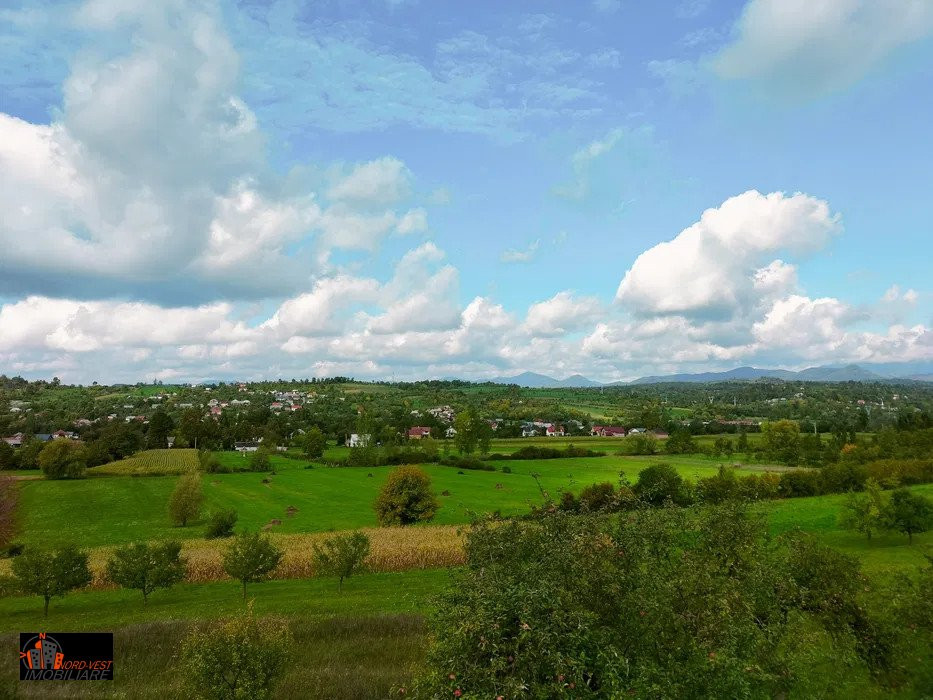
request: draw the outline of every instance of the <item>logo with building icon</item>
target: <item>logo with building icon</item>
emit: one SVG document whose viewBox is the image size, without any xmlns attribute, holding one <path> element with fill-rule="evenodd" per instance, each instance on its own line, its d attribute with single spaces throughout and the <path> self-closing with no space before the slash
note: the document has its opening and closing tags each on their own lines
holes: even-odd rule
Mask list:
<svg viewBox="0 0 933 700">
<path fill-rule="evenodd" d="M 43 633 L 39 633 L 36 637 L 31 639 L 25 644 L 20 653 L 20 658 L 23 664 L 32 670 L 54 670 L 61 669 L 64 659 L 64 654 L 59 643 L 54 638 Z"/>
</svg>

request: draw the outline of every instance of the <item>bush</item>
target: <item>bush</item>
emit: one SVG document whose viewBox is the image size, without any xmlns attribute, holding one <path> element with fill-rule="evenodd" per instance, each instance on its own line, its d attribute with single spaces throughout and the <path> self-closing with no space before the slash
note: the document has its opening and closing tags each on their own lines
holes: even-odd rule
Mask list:
<svg viewBox="0 0 933 700">
<path fill-rule="evenodd" d="M 793 470 L 781 473 L 780 479 L 779 494 L 784 497 L 803 497 L 821 495 L 822 479 L 820 472 L 815 470 Z"/>
<path fill-rule="evenodd" d="M 479 524 L 467 535 L 467 566 L 431 611 L 432 636 L 425 671 L 412 690 L 413 697 L 646 698 L 816 697 L 832 694 L 853 698 L 852 674 L 861 671 L 858 682 L 891 667 L 889 630 L 863 608 L 870 594 L 855 562 L 814 541 L 792 535 L 770 542 L 763 520 L 751 518 L 734 504 L 701 509 L 638 509 L 617 517 L 555 513 L 538 519 Z"/>
<path fill-rule="evenodd" d="M 38 456 L 38 464 L 47 479 L 73 479 L 83 477 L 86 467 L 86 456 L 83 446 L 74 440 L 58 439 L 45 444 Z"/>
<path fill-rule="evenodd" d="M 336 535 L 325 539 L 323 543 L 313 545 L 313 553 L 312 558 L 315 572 L 320 575 L 335 576 L 339 578 L 339 588 L 342 589 L 343 580 L 363 570 L 365 560 L 370 552 L 370 538 L 362 532 L 354 532 L 349 534 Z"/>
<path fill-rule="evenodd" d="M 200 450 L 198 454 L 199 466 L 200 470 L 206 473 L 225 473 L 231 471 L 222 464 L 213 452 L 206 450 Z"/>
<path fill-rule="evenodd" d="M 286 622 L 269 618 L 256 618 L 250 605 L 242 616 L 219 623 L 213 623 L 193 629 L 183 643 L 179 667 L 183 670 L 188 690 L 192 697 L 214 700 L 263 700 L 271 696 L 288 663 L 293 643 L 293 638 Z"/>
<path fill-rule="evenodd" d="M 179 479 L 169 501 L 169 513 L 172 523 L 176 526 L 185 527 L 189 521 L 196 519 L 200 513 L 203 497 L 200 474 L 195 473 L 182 475 Z"/>
<path fill-rule="evenodd" d="M 907 535 L 911 544 L 913 534 L 925 532 L 933 526 L 933 501 L 920 494 L 915 493 L 903 488 L 893 491 L 887 504 L 884 508 L 882 518 L 886 527 Z"/>
<path fill-rule="evenodd" d="M 211 515 L 206 530 L 205 537 L 209 539 L 232 537 L 234 527 L 238 519 L 238 512 L 234 509 L 214 511 Z"/>
<path fill-rule="evenodd" d="M 267 472 L 272 470 L 272 465 L 269 450 L 263 447 L 261 447 L 254 452 L 253 452 L 249 460 L 249 470 L 253 472 Z"/>
<path fill-rule="evenodd" d="M 506 465 L 504 465 L 501 469 L 502 473 L 511 474 L 512 470 L 510 466 Z"/>
<path fill-rule="evenodd" d="M 430 477 L 420 468 L 413 466 L 403 466 L 395 469 L 390 473 L 377 498 L 374 507 L 380 524 L 384 526 L 393 525 L 404 525 L 429 521 L 433 518 L 439 506 L 438 502 L 432 491 Z"/>
<path fill-rule="evenodd" d="M 589 511 L 593 512 L 597 511 L 614 509 L 616 505 L 616 496 L 614 484 L 608 482 L 589 484 L 581 491 L 579 498 L 580 507 L 585 511 Z"/>
<path fill-rule="evenodd" d="M 672 466 L 666 463 L 659 463 L 642 470 L 633 489 L 636 496 L 643 501 L 652 505 L 662 505 L 669 500 L 677 505 L 688 505 L 692 500 L 688 485 Z"/>
<path fill-rule="evenodd" d="M 696 485 L 697 498 L 702 502 L 716 504 L 738 498 L 740 494 L 740 486 L 734 470 L 720 465 L 717 475 L 699 479 Z"/>
</svg>

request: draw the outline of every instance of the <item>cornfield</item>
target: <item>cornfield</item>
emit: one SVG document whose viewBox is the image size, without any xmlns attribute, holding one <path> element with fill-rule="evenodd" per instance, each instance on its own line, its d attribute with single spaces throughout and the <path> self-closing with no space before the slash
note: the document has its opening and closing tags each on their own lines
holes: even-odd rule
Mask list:
<svg viewBox="0 0 933 700">
<path fill-rule="evenodd" d="M 158 449 L 143 451 L 131 457 L 89 469 L 88 474 L 122 476 L 156 476 L 182 474 L 189 471 L 198 469 L 199 463 L 197 449 Z"/>
<path fill-rule="evenodd" d="M 371 552 L 366 561 L 369 572 L 395 572 L 413 569 L 436 568 L 463 564 L 465 560 L 464 544 L 465 533 L 460 526 L 420 526 L 362 529 L 371 538 Z M 312 546 L 335 533 L 306 533 L 302 534 L 269 534 L 274 542 L 284 550 L 284 557 L 272 577 L 282 579 L 314 577 L 315 573 L 312 564 Z M 223 555 L 231 540 L 197 540 L 182 540 L 182 554 L 187 560 L 187 582 L 196 583 L 213 582 L 229 578 L 223 570 Z M 106 565 L 114 547 L 103 547 L 90 550 L 90 567 L 93 575 L 92 588 L 100 589 L 113 587 L 106 579 Z M 8 561 L 0 561 L 0 575 L 9 573 Z"/>
</svg>

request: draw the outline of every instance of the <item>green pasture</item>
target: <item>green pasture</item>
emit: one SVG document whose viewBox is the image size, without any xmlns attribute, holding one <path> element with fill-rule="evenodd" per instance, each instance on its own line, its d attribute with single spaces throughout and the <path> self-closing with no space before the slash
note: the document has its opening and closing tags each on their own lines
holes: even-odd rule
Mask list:
<svg viewBox="0 0 933 700">
<path fill-rule="evenodd" d="M 274 455 L 272 460 L 275 473 L 244 472 L 202 475 L 206 512 L 234 507 L 239 513 L 238 527 L 257 529 L 278 518 L 277 532 L 310 532 L 348 529 L 378 525 L 371 505 L 392 467 L 306 467 L 307 462 Z M 21 541 L 49 545 L 77 541 L 90 548 L 145 539 L 202 537 L 201 522 L 182 529 L 170 526 L 166 508 L 177 478 L 170 476 L 137 477 L 115 476 L 69 481 L 30 480 L 21 482 Z M 434 523 L 455 524 L 470 522 L 471 514 L 499 512 L 504 516 L 527 513 L 531 505 L 543 503 L 538 483 L 554 499 L 563 490 L 578 491 L 588 484 L 604 481 L 618 482 L 620 470 L 633 482 L 644 467 L 662 461 L 672 464 L 688 480 L 716 473 L 718 462 L 702 456 L 654 457 L 609 457 L 546 460 L 506 460 L 490 463 L 497 471 L 464 470 L 433 464 L 425 465 L 441 504 Z M 249 458 L 235 453 L 219 454 L 221 461 L 231 466 L 245 466 Z M 285 517 L 288 507 L 298 508 L 293 517 Z M 512 473 L 500 471 L 507 466 Z"/>
</svg>

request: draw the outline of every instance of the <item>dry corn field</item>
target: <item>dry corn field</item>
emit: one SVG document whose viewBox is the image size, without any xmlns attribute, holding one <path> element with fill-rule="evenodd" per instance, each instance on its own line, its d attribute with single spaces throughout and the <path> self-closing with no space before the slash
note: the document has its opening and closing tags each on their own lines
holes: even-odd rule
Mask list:
<svg viewBox="0 0 933 700">
<path fill-rule="evenodd" d="M 180 474 L 198 469 L 199 463 L 197 450 L 177 448 L 146 450 L 128 458 L 89 469 L 89 475 L 140 476 L 152 476 Z"/>
<path fill-rule="evenodd" d="M 465 560 L 464 546 L 465 529 L 457 526 L 421 526 L 362 529 L 371 538 L 371 552 L 366 561 L 369 572 L 394 572 L 412 569 L 438 568 L 463 564 Z M 182 540 L 182 556 L 186 558 L 188 571 L 186 581 L 194 583 L 212 582 L 229 578 L 223 570 L 223 555 L 231 539 L 196 540 Z M 304 534 L 270 534 L 271 539 L 285 552 L 283 558 L 272 578 L 306 578 L 314 576 L 312 564 L 312 545 L 337 533 L 308 533 Z M 92 588 L 102 589 L 112 587 L 106 578 L 106 563 L 114 547 L 102 547 L 90 550 L 90 565 L 93 576 Z M 0 575 L 10 574 L 9 560 L 1 560 Z"/>
</svg>

